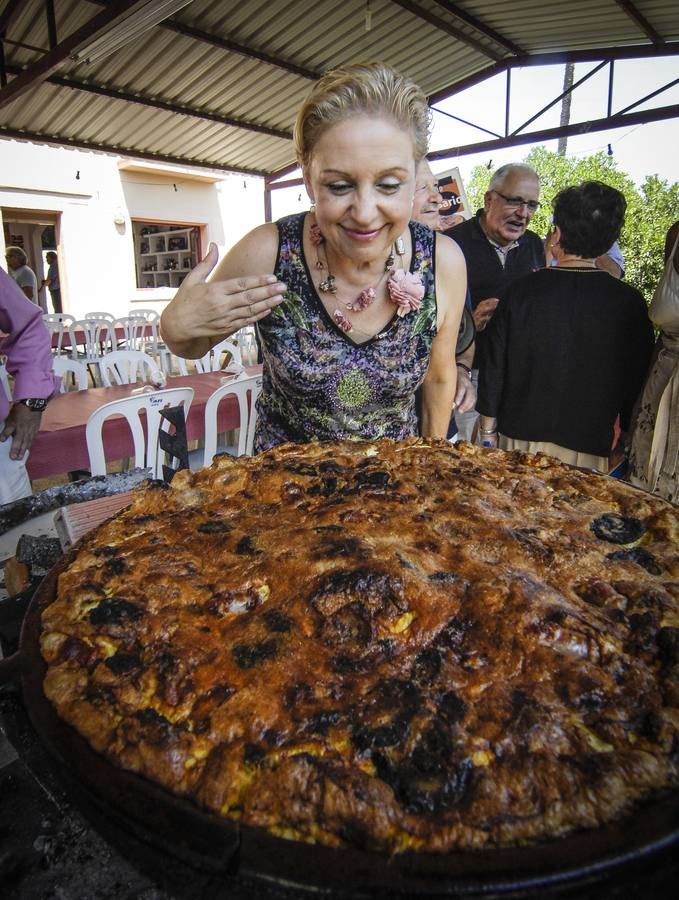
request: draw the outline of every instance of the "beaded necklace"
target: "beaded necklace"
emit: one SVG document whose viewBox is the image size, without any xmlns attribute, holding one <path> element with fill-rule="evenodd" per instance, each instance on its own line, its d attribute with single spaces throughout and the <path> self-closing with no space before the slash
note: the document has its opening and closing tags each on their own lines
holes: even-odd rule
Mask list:
<svg viewBox="0 0 679 900">
<path fill-rule="evenodd" d="M 390 299 L 398 308 L 396 313 L 401 317 L 420 307 L 424 294 L 424 287 L 421 277 L 407 271 L 403 268 L 394 268 L 395 253 L 401 257 L 405 256 L 405 244 L 400 236 L 385 261 L 384 270 L 375 285 L 364 288 L 352 302 L 340 301 L 346 310 L 355 313 L 359 313 L 371 306 L 377 296 L 377 292 L 386 274 L 387 278 L 387 292 Z M 312 223 L 310 227 L 310 239 L 316 250 L 316 258 L 315 269 L 320 270 L 327 269 L 327 277 L 320 280 L 318 287 L 322 293 L 337 294 L 336 280 L 330 269 L 325 239 L 317 223 Z M 353 324 L 340 307 L 336 307 L 331 315 L 338 328 L 347 334 L 353 330 Z M 325 264 L 320 255 L 321 247 L 325 258 Z"/>
</svg>

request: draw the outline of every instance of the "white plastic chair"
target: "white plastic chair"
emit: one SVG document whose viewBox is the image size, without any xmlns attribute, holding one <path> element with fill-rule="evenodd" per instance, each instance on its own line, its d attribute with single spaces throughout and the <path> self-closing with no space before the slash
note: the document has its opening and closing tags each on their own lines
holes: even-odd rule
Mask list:
<svg viewBox="0 0 679 900">
<path fill-rule="evenodd" d="M 68 385 L 69 380 L 66 376 L 71 376 L 70 381 L 75 384 L 75 390 L 85 390 L 89 388 L 87 368 L 79 362 L 64 356 L 53 358 L 53 371 L 61 380 L 59 391 L 61 393 L 66 393 L 71 389 Z"/>
<path fill-rule="evenodd" d="M 202 358 L 192 360 L 198 373 L 220 371 L 221 369 L 237 372 L 243 369 L 240 348 L 232 339 L 225 339 L 213 347 Z M 186 360 L 178 357 L 178 366 L 182 375 L 188 375 Z M 229 355 L 224 357 L 224 353 Z"/>
<path fill-rule="evenodd" d="M 143 316 L 130 316 L 117 319 L 113 326 L 116 336 L 117 349 L 122 350 L 133 350 L 138 351 L 146 349 L 146 340 L 144 335 L 148 322 Z M 123 333 L 122 340 L 118 335 L 118 329 L 122 329 Z"/>
<path fill-rule="evenodd" d="M 262 375 L 248 377 L 243 375 L 215 390 L 208 399 L 205 408 L 205 424 L 204 431 L 205 439 L 203 461 L 203 466 L 209 466 L 217 453 L 226 452 L 234 456 L 253 455 L 254 432 L 257 414 L 256 401 L 261 391 L 262 383 Z M 218 407 L 227 396 L 235 396 L 238 400 L 240 425 L 237 444 L 218 446 Z"/>
<path fill-rule="evenodd" d="M 85 313 L 84 319 L 100 320 L 113 324 L 115 321 L 115 316 L 107 312 L 99 311 Z"/>
<path fill-rule="evenodd" d="M 70 329 L 74 325 L 76 320 L 72 315 L 63 313 L 57 314 L 43 314 L 42 318 L 50 337 L 50 341 L 53 342 L 53 336 L 57 334 L 56 345 L 52 347 L 53 355 L 58 356 L 62 354 L 62 347 L 65 353 L 71 353 L 73 348 L 69 347 L 63 348 L 63 341 L 65 333 L 70 335 Z"/>
<path fill-rule="evenodd" d="M 240 351 L 243 365 L 256 365 L 258 360 L 258 345 L 254 326 L 246 326 L 238 331 L 235 335 L 232 336 L 232 340 L 234 339 Z"/>
<path fill-rule="evenodd" d="M 109 387 L 115 384 L 128 384 L 140 381 L 162 387 L 166 382 L 163 374 L 152 357 L 142 351 L 136 350 L 117 350 L 103 355 L 98 362 L 102 386 Z"/>
<path fill-rule="evenodd" d="M 161 370 L 166 374 L 170 374 L 172 367 L 172 354 L 166 344 L 162 341 L 159 330 L 160 314 L 152 309 L 132 309 L 128 312 L 130 317 L 142 317 L 145 321 L 145 328 L 142 336 L 140 349 L 142 349 L 156 359 Z M 146 329 L 149 325 L 151 331 L 150 335 L 146 333 Z"/>
<path fill-rule="evenodd" d="M 160 431 L 169 432 L 171 427 L 169 422 L 161 418 L 160 411 L 165 408 L 183 405 L 184 415 L 186 419 L 194 394 L 193 388 L 175 388 L 140 394 L 107 403 L 91 414 L 86 426 L 86 439 L 90 463 L 91 475 L 106 475 L 106 461 L 103 443 L 103 426 L 108 417 L 121 415 L 125 417 L 132 433 L 134 448 L 134 467 L 151 467 L 154 478 L 162 478 L 163 464 L 168 465 L 172 459 L 160 448 L 159 435 Z M 146 415 L 146 425 L 145 430 L 139 415 L 143 411 Z"/>
<path fill-rule="evenodd" d="M 87 366 L 97 365 L 104 354 L 113 350 L 113 343 L 115 335 L 112 324 L 103 319 L 85 319 L 76 321 L 71 328 L 71 342 L 72 348 L 71 357 Z M 76 331 L 82 331 L 83 337 L 82 344 L 83 350 L 78 349 L 76 342 Z M 96 384 L 96 380 L 92 374 L 93 379 Z"/>
<path fill-rule="evenodd" d="M 150 322 L 159 320 L 160 316 L 156 310 L 145 308 L 136 308 L 128 310 L 128 316 L 133 317 L 141 316 Z"/>
</svg>

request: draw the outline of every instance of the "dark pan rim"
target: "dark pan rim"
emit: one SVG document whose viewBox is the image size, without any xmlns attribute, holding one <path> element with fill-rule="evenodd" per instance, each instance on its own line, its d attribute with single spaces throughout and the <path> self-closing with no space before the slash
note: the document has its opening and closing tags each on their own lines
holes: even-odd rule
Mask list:
<svg viewBox="0 0 679 900">
<path fill-rule="evenodd" d="M 72 550 L 50 571 L 37 589 L 24 620 L 19 648 L 24 660 L 22 677 L 24 696 L 31 721 L 55 763 L 71 783 L 75 759 L 79 786 L 99 807 L 112 813 L 119 824 L 134 831 L 137 836 L 203 871 L 218 871 L 306 891 L 383 891 L 391 895 L 468 896 L 494 892 L 503 893 L 601 877 L 616 868 L 656 853 L 679 841 L 679 791 L 672 791 L 640 805 L 620 821 L 532 846 L 440 853 L 411 852 L 391 857 L 357 849 L 337 849 L 282 839 L 254 826 L 243 826 L 203 810 L 139 775 L 119 768 L 91 748 L 85 739 L 59 717 L 42 690 L 46 668 L 39 645 L 42 610 L 55 599 L 58 577 L 76 555 Z"/>
</svg>

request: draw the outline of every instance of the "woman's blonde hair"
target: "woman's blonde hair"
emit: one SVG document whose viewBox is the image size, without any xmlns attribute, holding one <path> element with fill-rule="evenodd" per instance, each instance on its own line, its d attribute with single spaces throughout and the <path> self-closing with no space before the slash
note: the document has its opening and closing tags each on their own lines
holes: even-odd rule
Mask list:
<svg viewBox="0 0 679 900">
<path fill-rule="evenodd" d="M 415 163 L 427 153 L 431 115 L 425 95 L 415 83 L 385 64 L 377 62 L 341 66 L 327 73 L 315 84 L 298 113 L 294 129 L 294 141 L 298 163 L 303 167 L 308 167 L 314 147 L 324 131 L 336 124 L 356 114 L 384 115 L 393 119 L 395 123 L 412 135 Z"/>
</svg>

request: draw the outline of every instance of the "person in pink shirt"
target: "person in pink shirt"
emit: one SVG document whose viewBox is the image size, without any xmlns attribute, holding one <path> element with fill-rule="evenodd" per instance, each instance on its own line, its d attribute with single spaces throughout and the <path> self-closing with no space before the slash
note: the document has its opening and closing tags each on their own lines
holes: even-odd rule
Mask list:
<svg viewBox="0 0 679 900">
<path fill-rule="evenodd" d="M 25 465 L 28 452 L 38 430 L 42 413 L 48 400 L 57 390 L 57 382 L 53 372 L 50 339 L 43 322 L 40 308 L 28 300 L 21 290 L 5 271 L 0 268 L 0 354 L 6 357 L 7 373 L 14 377 L 13 400 L 9 400 L 0 387 L 0 505 L 31 494 L 31 487 Z"/>
</svg>

